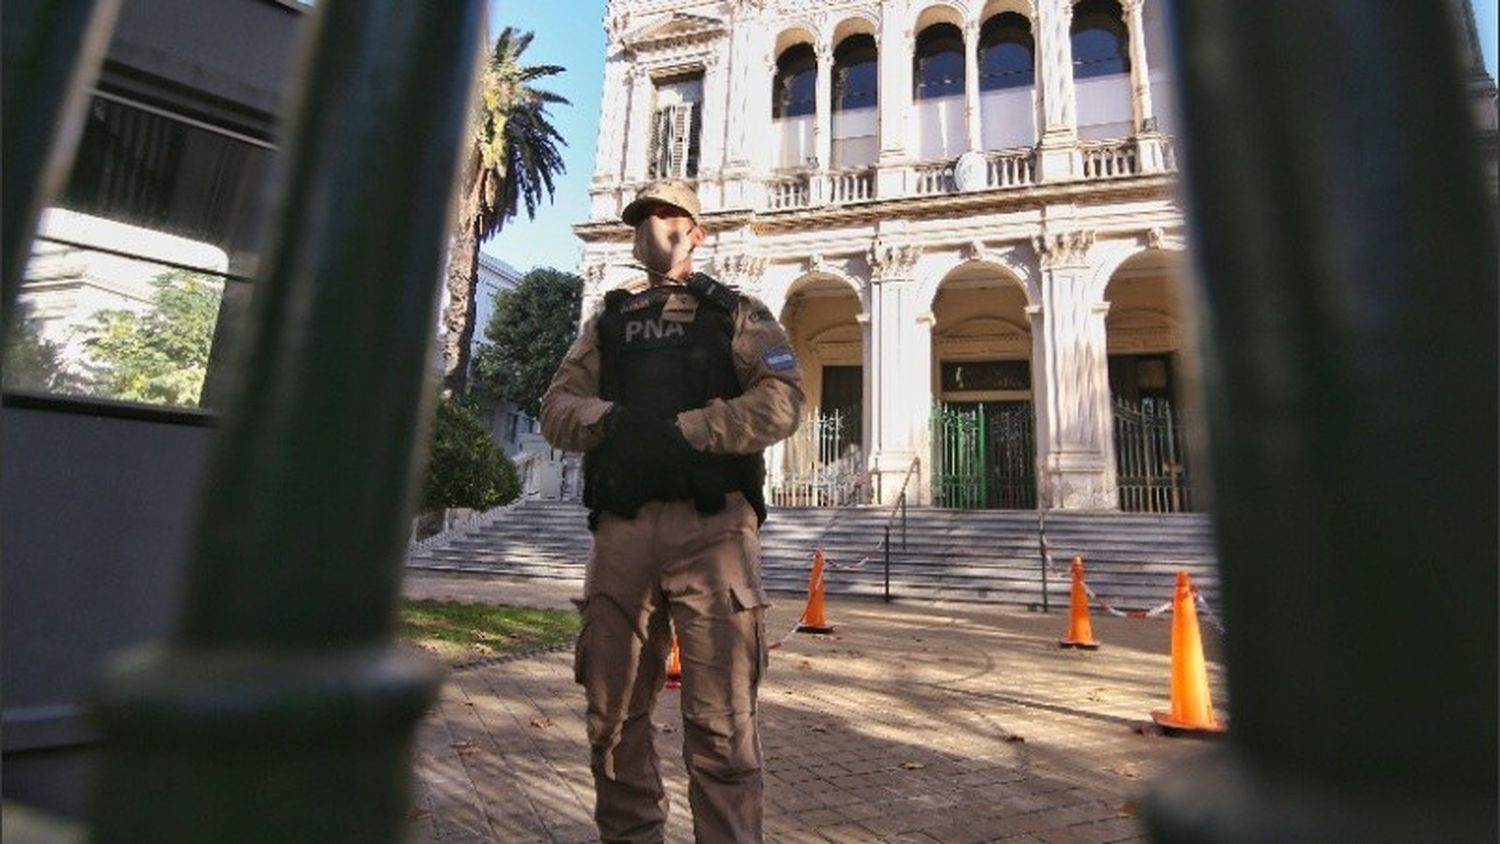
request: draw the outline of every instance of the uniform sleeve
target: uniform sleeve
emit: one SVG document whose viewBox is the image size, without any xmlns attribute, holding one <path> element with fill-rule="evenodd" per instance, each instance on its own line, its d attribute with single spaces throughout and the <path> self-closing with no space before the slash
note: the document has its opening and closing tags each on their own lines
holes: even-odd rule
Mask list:
<svg viewBox="0 0 1500 844">
<path fill-rule="evenodd" d="M 712 399 L 705 408 L 686 411 L 678 415 L 677 424 L 688 443 L 698 450 L 718 454 L 743 454 L 754 453 L 787 437 L 797 428 L 805 400 L 800 369 L 783 329 L 763 303 L 746 297 L 736 309 L 733 343 L 734 361 L 743 393 L 730 400 Z"/>
<path fill-rule="evenodd" d="M 546 440 L 556 449 L 584 453 L 604 440 L 603 420 L 613 404 L 599 397 L 600 353 L 597 342 L 596 318 L 591 317 L 583 324 L 578 337 L 563 359 L 543 398 L 541 406 L 541 429 Z"/>
</svg>

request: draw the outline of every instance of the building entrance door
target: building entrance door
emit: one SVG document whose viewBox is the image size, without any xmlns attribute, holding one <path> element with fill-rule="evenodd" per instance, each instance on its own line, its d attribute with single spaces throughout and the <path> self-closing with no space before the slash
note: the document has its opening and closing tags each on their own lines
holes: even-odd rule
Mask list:
<svg viewBox="0 0 1500 844">
<path fill-rule="evenodd" d="M 935 408 L 933 418 L 933 494 L 935 506 L 968 509 L 1035 509 L 1036 502 L 1034 415 L 1030 401 L 1004 401 L 1000 402 L 941 403 Z"/>
</svg>

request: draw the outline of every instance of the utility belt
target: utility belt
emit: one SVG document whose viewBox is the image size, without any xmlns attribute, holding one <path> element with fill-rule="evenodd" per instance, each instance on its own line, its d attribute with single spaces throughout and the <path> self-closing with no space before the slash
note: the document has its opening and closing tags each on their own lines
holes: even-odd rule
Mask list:
<svg viewBox="0 0 1500 844">
<path fill-rule="evenodd" d="M 692 500 L 699 513 L 710 514 L 722 511 L 726 505 L 726 496 L 733 491 L 742 493 L 757 515 L 758 523 L 764 523 L 767 513 L 763 490 L 765 471 L 761 453 L 745 455 L 697 455 L 688 467 L 674 469 L 664 468 L 648 477 L 633 477 L 622 471 L 613 450 L 630 445 L 606 442 L 585 454 L 583 502 L 589 509 L 588 525 L 591 531 L 596 529 L 601 513 L 608 512 L 626 519 L 634 519 L 641 506 L 649 502 Z"/>
</svg>

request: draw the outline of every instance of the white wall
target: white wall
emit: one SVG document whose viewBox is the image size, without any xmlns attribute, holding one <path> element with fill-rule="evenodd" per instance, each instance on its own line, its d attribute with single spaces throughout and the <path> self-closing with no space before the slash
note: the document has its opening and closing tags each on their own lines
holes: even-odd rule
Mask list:
<svg viewBox="0 0 1500 844">
<path fill-rule="evenodd" d="M 917 137 L 916 147 L 918 160 L 946 160 L 955 158 L 967 150 L 967 133 L 964 111 L 966 99 L 962 96 L 949 96 L 915 101 L 913 126 Z"/>
<path fill-rule="evenodd" d="M 1034 146 L 1037 142 L 1036 119 L 1036 105 L 1033 86 L 1027 86 L 982 92 L 980 98 L 980 107 L 983 148 L 991 150 L 1009 149 Z"/>
<path fill-rule="evenodd" d="M 816 156 L 815 135 L 815 115 L 804 115 L 798 117 L 778 119 L 772 122 L 773 166 L 778 169 L 804 167 L 808 161 Z"/>
<path fill-rule="evenodd" d="M 1075 83 L 1077 108 L 1078 136 L 1081 140 L 1121 139 L 1130 137 L 1133 133 L 1133 115 L 1129 74 L 1115 74 L 1108 76 L 1079 80 Z"/>
<path fill-rule="evenodd" d="M 834 112 L 831 117 L 833 168 L 859 167 L 875 164 L 879 147 L 878 109 L 873 107 Z"/>
</svg>

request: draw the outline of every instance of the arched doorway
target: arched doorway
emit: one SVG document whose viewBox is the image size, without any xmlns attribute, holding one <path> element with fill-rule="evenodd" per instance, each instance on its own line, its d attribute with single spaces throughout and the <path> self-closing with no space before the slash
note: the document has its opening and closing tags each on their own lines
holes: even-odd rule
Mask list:
<svg viewBox="0 0 1500 844">
<path fill-rule="evenodd" d="M 864 423 L 866 408 L 864 331 L 858 317 L 863 311 L 858 294 L 847 279 L 826 273 L 812 273 L 793 283 L 780 317 L 803 371 L 808 414 L 795 434 L 768 453 L 769 484 L 772 503 L 781 506 L 841 506 L 863 503 L 869 498 L 864 456 L 868 453 Z"/>
<path fill-rule="evenodd" d="M 1178 253 L 1157 249 L 1139 253 L 1124 262 L 1112 275 L 1103 295 L 1110 305 L 1105 324 L 1113 421 L 1113 441 L 1121 510 L 1137 512 L 1186 512 L 1194 509 L 1191 481 L 1191 467 L 1186 448 L 1188 427 L 1195 422 L 1182 400 L 1184 376 L 1184 310 L 1180 295 L 1181 271 Z"/>
<path fill-rule="evenodd" d="M 1006 271 L 992 264 L 971 261 L 946 275 L 933 302 L 933 360 L 934 410 L 931 424 L 932 452 L 932 498 L 935 506 L 971 509 L 1034 509 L 1036 505 L 1035 414 L 1032 401 L 1031 334 L 1026 312 L 1027 300 L 1022 284 Z"/>
</svg>

